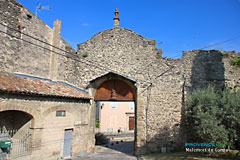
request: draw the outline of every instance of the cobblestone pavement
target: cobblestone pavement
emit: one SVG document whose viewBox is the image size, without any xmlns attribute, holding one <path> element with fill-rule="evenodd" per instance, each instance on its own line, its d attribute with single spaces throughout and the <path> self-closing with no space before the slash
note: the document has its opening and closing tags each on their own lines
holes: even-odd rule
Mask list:
<svg viewBox="0 0 240 160">
<path fill-rule="evenodd" d="M 73 160 L 136 160 L 138 159 L 134 156 L 133 155 L 133 139 L 124 139 L 120 138 L 122 139 L 117 139 L 111 140 L 107 146 L 96 146 L 95 149 L 95 153 L 91 153 L 77 156 L 78 157 L 73 158 Z M 123 142 L 120 141 L 123 140 Z"/>
</svg>

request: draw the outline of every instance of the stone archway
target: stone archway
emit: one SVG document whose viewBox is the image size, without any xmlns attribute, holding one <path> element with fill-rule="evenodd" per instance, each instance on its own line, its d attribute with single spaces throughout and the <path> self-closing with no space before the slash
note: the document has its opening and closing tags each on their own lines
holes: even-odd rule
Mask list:
<svg viewBox="0 0 240 160">
<path fill-rule="evenodd" d="M 13 158 L 25 156 L 29 156 L 31 153 L 31 147 L 33 143 L 32 137 L 33 139 L 33 133 L 31 128 L 34 126 L 34 122 L 35 120 L 33 116 L 29 113 L 25 111 L 15 109 L 11 110 L 9 107 L 9 109 L 1 111 L 0 112 L 0 131 L 1 137 L 3 140 L 8 139 L 10 138 L 12 143 L 11 145 L 11 149 L 10 156 Z"/>
<path fill-rule="evenodd" d="M 12 110 L 20 111 L 30 115 L 36 120 L 41 119 L 41 115 L 36 111 L 32 108 L 28 106 L 23 106 L 25 105 L 9 102 L 5 103 L 2 103 L 0 107 L 0 112 Z"/>
<path fill-rule="evenodd" d="M 134 108 L 133 115 L 136 115 L 137 108 L 137 89 L 135 85 L 136 82 L 133 80 L 118 74 L 111 72 L 107 74 L 90 81 L 90 93 L 94 98 L 94 102 L 92 106 L 95 109 L 97 108 L 96 105 L 99 101 L 102 102 L 102 101 L 107 102 L 114 102 L 121 103 L 130 102 L 134 102 Z M 136 116 L 134 118 L 135 122 L 134 122 L 136 129 L 135 127 L 134 134 L 134 140 L 133 151 L 137 150 L 135 149 L 136 144 L 136 139 L 137 125 Z M 127 113 L 124 113 L 126 117 L 125 119 L 129 118 L 129 112 L 125 112 Z M 96 113 L 97 115 L 96 110 L 95 110 L 95 115 Z M 113 130 L 116 131 L 116 129 Z"/>
<path fill-rule="evenodd" d="M 24 114 L 25 119 L 23 120 L 23 124 L 19 123 L 19 127 L 18 128 L 14 128 L 18 130 L 24 126 L 24 124 L 28 123 L 28 126 L 24 127 L 27 128 L 34 128 L 37 122 L 40 122 L 41 116 L 40 114 L 35 111 L 35 110 L 28 106 L 25 106 L 21 104 L 17 104 L 12 102 L 8 102 L 6 103 L 2 103 L 0 108 L 0 112 L 1 114 L 5 113 L 9 113 L 11 115 L 23 115 L 19 117 L 22 117 Z M 15 117 L 15 118 L 17 117 L 13 116 L 11 117 Z M 16 136 L 18 136 L 17 134 Z M 30 118 L 27 118 L 28 117 Z M 19 122 L 19 119 L 18 120 Z M 29 122 L 30 121 L 32 122 Z"/>
<path fill-rule="evenodd" d="M 24 130 L 28 130 L 33 124 L 33 120 L 34 120 L 32 115 L 23 111 L 15 110 L 6 110 L 0 112 L 0 128 L 2 129 L 3 127 L 8 131 L 10 136 L 16 138 L 20 138 L 21 136 L 22 135 L 26 133 Z"/>
</svg>

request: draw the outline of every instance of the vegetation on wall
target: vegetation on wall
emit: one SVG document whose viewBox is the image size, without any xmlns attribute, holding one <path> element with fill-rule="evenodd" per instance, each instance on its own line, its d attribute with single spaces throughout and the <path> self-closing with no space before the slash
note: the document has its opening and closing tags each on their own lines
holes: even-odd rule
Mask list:
<svg viewBox="0 0 240 160">
<path fill-rule="evenodd" d="M 156 56 L 158 58 L 162 58 L 162 49 L 157 49 Z"/>
<path fill-rule="evenodd" d="M 231 65 L 235 66 L 236 67 L 240 67 L 240 52 L 238 53 L 236 58 L 230 60 Z"/>
<path fill-rule="evenodd" d="M 96 120 L 96 128 L 100 128 L 100 121 L 98 120 Z"/>
<path fill-rule="evenodd" d="M 222 91 L 215 91 L 213 87 L 209 87 L 206 89 L 198 90 L 188 95 L 183 109 L 183 126 L 185 129 L 187 136 L 187 141 L 191 143 L 193 142 L 206 143 L 220 143 L 225 144 L 230 147 L 234 149 L 240 149 L 240 120 L 239 122 L 240 116 L 240 90 L 235 90 L 226 89 Z"/>
<path fill-rule="evenodd" d="M 84 57 L 88 57 L 88 52 L 85 52 L 81 55 Z"/>
</svg>

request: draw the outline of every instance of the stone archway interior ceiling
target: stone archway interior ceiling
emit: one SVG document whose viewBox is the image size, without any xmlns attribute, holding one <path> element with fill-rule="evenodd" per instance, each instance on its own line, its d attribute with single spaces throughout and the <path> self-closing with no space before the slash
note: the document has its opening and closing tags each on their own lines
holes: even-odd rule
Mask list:
<svg viewBox="0 0 240 160">
<path fill-rule="evenodd" d="M 135 99 L 133 89 L 126 83 L 120 80 L 109 80 L 105 82 L 97 89 L 94 99 L 95 98 L 96 101 L 109 101 L 113 100 L 120 101 L 134 101 Z"/>
<path fill-rule="evenodd" d="M 30 119 L 33 119 L 33 116 L 29 113 L 25 112 L 27 111 L 20 110 L 11 109 L 7 110 L 1 110 L 0 113 L 1 114 L 7 113 L 10 112 L 8 113 L 13 112 L 21 113 L 25 115 Z"/>
</svg>

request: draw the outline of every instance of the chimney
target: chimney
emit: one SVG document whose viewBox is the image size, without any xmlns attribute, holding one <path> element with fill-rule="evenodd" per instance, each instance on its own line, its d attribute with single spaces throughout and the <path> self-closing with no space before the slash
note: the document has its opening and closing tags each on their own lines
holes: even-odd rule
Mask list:
<svg viewBox="0 0 240 160">
<path fill-rule="evenodd" d="M 52 52 L 50 52 L 50 56 L 49 71 L 49 78 L 53 80 L 58 80 L 56 79 L 58 72 L 57 74 L 58 70 L 58 55 L 56 53 Z M 55 20 L 53 26 L 52 40 L 51 45 L 58 47 L 59 47 L 60 39 L 61 22 L 60 20 Z M 56 51 L 54 52 L 59 51 L 57 50 L 53 47 L 51 47 L 51 50 Z"/>
<path fill-rule="evenodd" d="M 59 35 L 60 35 L 61 25 L 61 21 L 57 19 L 54 21 L 53 28 L 54 34 Z"/>
<path fill-rule="evenodd" d="M 114 23 L 113 27 L 116 28 L 114 27 L 119 27 L 119 23 L 120 19 L 118 17 L 119 13 L 117 8 L 115 11 L 115 17 L 113 18 L 114 22 Z"/>
</svg>

